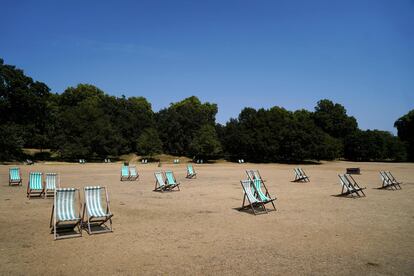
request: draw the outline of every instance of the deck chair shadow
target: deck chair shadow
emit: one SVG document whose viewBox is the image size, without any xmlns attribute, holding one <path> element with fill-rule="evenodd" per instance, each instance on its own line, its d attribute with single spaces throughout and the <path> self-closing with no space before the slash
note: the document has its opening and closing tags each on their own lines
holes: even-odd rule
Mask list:
<svg viewBox="0 0 414 276">
<path fill-rule="evenodd" d="M 60 179 L 57 173 L 46 173 L 45 176 L 45 188 L 44 197 L 46 198 L 49 196 L 54 196 L 55 190 L 56 188 L 60 188 Z"/>
<path fill-rule="evenodd" d="M 187 173 L 186 178 L 190 179 L 192 178 L 196 178 L 197 173 L 195 171 L 192 164 L 188 164 L 187 167 Z"/>
<path fill-rule="evenodd" d="M 18 167 L 14 167 L 9 169 L 9 186 L 16 186 L 22 185 L 22 179 L 20 169 Z"/>
<path fill-rule="evenodd" d="M 363 187 L 360 187 L 353 177 L 351 175 L 345 174 L 339 174 L 338 176 L 340 180 L 340 184 L 342 188 L 341 193 L 337 196 L 346 196 L 351 195 L 353 198 L 355 195 L 359 197 L 363 196 L 365 197 L 366 196 L 363 190 L 367 188 Z"/>
<path fill-rule="evenodd" d="M 252 211 L 254 215 L 263 214 L 268 213 L 264 203 L 261 200 L 254 196 L 254 193 L 257 193 L 256 187 L 252 184 L 251 180 L 241 180 L 240 182 L 244 192 L 242 206 L 237 210 L 242 211 Z"/>
<path fill-rule="evenodd" d="M 177 181 L 175 177 L 173 172 L 171 171 L 166 171 L 165 173 L 166 181 L 166 185 L 167 189 L 171 191 L 175 188 L 177 188 L 179 192 L 180 190 L 180 186 L 179 188 L 180 183 L 178 182 Z"/>
<path fill-rule="evenodd" d="M 81 225 L 81 209 L 80 194 L 79 189 L 71 188 L 56 188 L 54 192 L 54 203 L 52 208 L 52 212 L 50 222 L 51 233 L 53 233 L 55 240 L 82 236 Z M 78 205 L 78 210 L 76 210 L 76 205 Z M 76 199 L 77 197 L 78 204 L 76 204 Z"/>
<path fill-rule="evenodd" d="M 136 168 L 136 166 L 129 166 L 129 180 L 134 181 L 138 179 L 139 177 L 138 172 Z"/>
<path fill-rule="evenodd" d="M 155 186 L 154 191 L 158 191 L 162 192 L 167 190 L 166 183 L 164 178 L 164 174 L 160 171 L 154 173 L 155 179 Z"/>
<path fill-rule="evenodd" d="M 124 165 L 122 165 L 121 170 L 121 175 L 120 180 L 123 181 L 128 180 L 129 178 L 129 170 L 128 166 Z"/>
<path fill-rule="evenodd" d="M 27 189 L 27 196 L 29 199 L 34 196 L 37 197 L 41 197 L 43 196 L 45 191 L 43 183 L 43 173 L 39 172 L 30 172 L 29 177 Z"/>
<path fill-rule="evenodd" d="M 82 221 L 83 228 L 90 234 L 96 234 L 103 233 L 112 232 L 112 219 L 113 215 L 110 210 L 110 204 L 108 194 L 106 187 L 94 186 L 84 187 L 84 191 L 85 201 L 83 210 Z M 106 204 L 101 204 L 103 200 Z"/>
<path fill-rule="evenodd" d="M 298 167 L 299 168 L 294 168 L 295 176 L 295 180 L 294 178 L 293 182 L 310 182 L 310 180 L 308 176 L 306 174 L 302 169 Z"/>
</svg>

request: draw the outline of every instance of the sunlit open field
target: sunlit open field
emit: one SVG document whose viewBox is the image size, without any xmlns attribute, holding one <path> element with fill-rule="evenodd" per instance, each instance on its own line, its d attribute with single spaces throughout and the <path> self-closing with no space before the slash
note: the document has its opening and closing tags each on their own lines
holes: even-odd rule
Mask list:
<svg viewBox="0 0 414 276">
<path fill-rule="evenodd" d="M 292 183 L 294 165 L 272 164 L 237 164 L 229 163 L 194 165 L 197 175 L 196 179 L 189 180 L 185 178 L 185 164 L 164 164 L 161 169 L 172 169 L 181 184 L 181 192 L 154 193 L 154 172 L 159 169 L 156 164 L 137 165 L 141 177 L 136 182 L 119 182 L 121 163 L 101 164 L 36 164 L 32 166 L 21 166 L 24 186 L 8 187 L 8 166 L 0 166 L 0 275 L 71 275 L 91 273 L 98 275 L 158 275 L 224 275 L 270 274 L 274 275 L 299 274 L 326 275 L 373 274 L 396 275 L 412 275 L 414 270 L 414 164 L 329 162 L 321 165 L 301 165 L 311 179 L 311 183 Z M 90 235 L 83 231 L 83 237 L 54 241 L 49 228 L 53 199 L 26 199 L 26 189 L 29 171 L 60 172 L 62 187 L 106 186 L 109 191 L 113 221 L 114 233 Z M 277 197 L 276 206 L 278 211 L 256 216 L 236 210 L 242 203 L 243 192 L 239 181 L 246 178 L 245 169 L 259 169 L 272 196 Z M 354 177 L 366 189 L 366 197 L 354 199 L 334 196 L 341 191 L 337 173 L 344 173 L 346 167 L 361 167 L 362 174 Z M 390 170 L 403 183 L 400 191 L 377 190 L 381 184 L 379 170 Z"/>
</svg>

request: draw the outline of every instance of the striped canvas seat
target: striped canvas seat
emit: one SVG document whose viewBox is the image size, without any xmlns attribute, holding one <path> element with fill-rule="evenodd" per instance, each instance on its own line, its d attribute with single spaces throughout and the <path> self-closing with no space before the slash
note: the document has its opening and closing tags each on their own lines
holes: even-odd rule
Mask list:
<svg viewBox="0 0 414 276">
<path fill-rule="evenodd" d="M 137 170 L 135 166 L 130 166 L 129 169 L 129 178 L 130 180 L 134 180 L 138 179 L 139 175 L 138 177 L 138 173 Z"/>
<path fill-rule="evenodd" d="M 77 189 L 73 188 L 57 188 L 56 191 L 56 217 L 58 222 L 69 221 L 80 220 L 80 215 L 75 213 L 75 196 Z"/>
<path fill-rule="evenodd" d="M 21 175 L 20 173 L 20 169 L 18 167 L 14 167 L 9 169 L 9 185 L 21 185 L 22 183 Z"/>
<path fill-rule="evenodd" d="M 29 179 L 27 191 L 27 195 L 29 198 L 29 200 L 31 196 L 41 196 L 44 194 L 43 179 L 43 174 L 40 172 L 30 172 L 29 177 Z"/>
<path fill-rule="evenodd" d="M 128 166 L 123 165 L 121 168 L 121 181 L 126 180 L 129 178 L 129 170 Z"/>
<path fill-rule="evenodd" d="M 89 234 L 101 233 L 108 232 L 112 232 L 112 221 L 111 219 L 113 215 L 110 211 L 109 206 L 109 199 L 107 191 L 105 187 L 96 186 L 84 187 L 85 194 L 84 215 L 86 211 L 86 221 L 83 217 L 83 220 L 86 225 L 86 229 Z M 103 197 L 102 191 L 105 191 L 106 209 L 104 206 L 102 201 Z M 92 230 L 94 226 L 98 226 L 101 228 L 98 230 Z M 105 224 L 107 221 L 111 222 L 109 226 Z"/>
<path fill-rule="evenodd" d="M 46 173 L 45 180 L 45 197 L 52 194 L 59 185 L 58 180 L 58 174 L 56 173 Z"/>
<path fill-rule="evenodd" d="M 163 173 L 159 171 L 154 173 L 155 179 L 156 180 L 155 185 L 154 191 L 165 191 L 166 189 L 166 187 Z"/>
<path fill-rule="evenodd" d="M 179 184 L 176 180 L 172 171 L 166 171 L 165 173 L 166 179 L 166 183 L 168 188 L 171 190 L 177 187 L 179 191 L 180 189 Z"/>
</svg>

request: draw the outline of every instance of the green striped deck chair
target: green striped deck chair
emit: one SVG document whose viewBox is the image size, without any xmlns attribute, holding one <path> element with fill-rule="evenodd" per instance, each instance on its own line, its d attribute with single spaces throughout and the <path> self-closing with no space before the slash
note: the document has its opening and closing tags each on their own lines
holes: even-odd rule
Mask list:
<svg viewBox="0 0 414 276">
<path fill-rule="evenodd" d="M 263 202 L 263 204 L 271 203 L 275 211 L 276 211 L 276 208 L 273 201 L 277 200 L 275 199 L 277 198 L 272 198 L 269 193 L 267 188 L 263 182 L 259 179 L 255 179 L 252 184 L 251 187 L 253 187 L 256 189 L 252 189 L 253 194 L 257 197 L 256 198 L 262 202 Z M 262 189 L 262 185 L 265 190 L 264 192 Z"/>
<path fill-rule="evenodd" d="M 54 203 L 52 209 L 52 213 L 50 221 L 50 226 L 51 230 L 54 235 L 54 240 L 82 236 L 81 225 L 81 206 L 79 189 L 71 188 L 56 188 L 54 195 Z M 76 204 L 78 206 L 76 209 Z M 75 202 L 78 201 L 78 204 Z"/>
<path fill-rule="evenodd" d="M 187 173 L 186 178 L 192 179 L 190 178 L 196 178 L 197 173 L 195 171 L 192 164 L 188 164 L 187 167 Z"/>
<path fill-rule="evenodd" d="M 352 176 L 348 174 L 339 174 L 340 183 L 342 188 L 341 192 L 338 196 L 345 196 L 350 195 L 353 197 L 355 195 L 359 197 L 364 196 L 365 198 L 366 194 L 362 191 L 366 188 L 361 188 Z"/>
<path fill-rule="evenodd" d="M 58 174 L 56 173 L 46 173 L 45 176 L 45 198 L 47 198 L 49 194 L 50 195 L 54 195 L 54 193 L 55 189 L 60 187 L 60 183 L 59 181 Z"/>
<path fill-rule="evenodd" d="M 123 181 L 128 180 L 129 178 L 129 170 L 128 166 L 124 165 L 122 165 L 121 170 L 121 176 L 120 180 Z"/>
<path fill-rule="evenodd" d="M 84 195 L 85 200 L 83 212 L 83 223 L 86 230 L 89 234 L 96 234 L 101 233 L 112 232 L 112 219 L 113 215 L 110 210 L 109 199 L 107 189 L 104 187 L 96 186 L 84 187 Z M 109 220 L 109 225 L 106 224 Z M 96 230 L 93 228 L 97 228 Z"/>
<path fill-rule="evenodd" d="M 27 196 L 30 200 L 31 196 L 38 196 L 40 197 L 44 195 L 43 175 L 41 172 L 30 172 L 29 177 L 29 179 L 27 189 Z"/>
<path fill-rule="evenodd" d="M 9 186 L 16 185 L 22 185 L 22 179 L 20 169 L 17 167 L 12 167 L 14 168 L 9 168 Z"/>
<path fill-rule="evenodd" d="M 242 205 L 239 209 L 239 211 L 245 211 L 250 209 L 252 210 L 254 215 L 268 213 L 268 212 L 264 204 L 261 200 L 254 196 L 254 193 L 257 193 L 256 188 L 257 187 L 253 186 L 251 181 L 249 180 L 241 180 L 240 182 L 244 193 Z"/>
<path fill-rule="evenodd" d="M 156 180 L 155 185 L 154 191 L 160 191 L 162 192 L 167 190 L 167 188 L 165 184 L 165 181 L 163 173 L 160 171 L 154 173 L 155 179 Z"/>
<path fill-rule="evenodd" d="M 174 189 L 174 188 L 178 188 L 179 192 L 180 190 L 180 186 L 179 188 L 180 183 L 176 181 L 176 179 L 172 171 L 166 171 L 165 173 L 166 181 L 166 185 L 167 187 L 170 191 Z"/>
<path fill-rule="evenodd" d="M 139 176 L 137 171 L 136 166 L 129 166 L 129 180 L 130 180 L 134 181 L 138 179 Z"/>
</svg>

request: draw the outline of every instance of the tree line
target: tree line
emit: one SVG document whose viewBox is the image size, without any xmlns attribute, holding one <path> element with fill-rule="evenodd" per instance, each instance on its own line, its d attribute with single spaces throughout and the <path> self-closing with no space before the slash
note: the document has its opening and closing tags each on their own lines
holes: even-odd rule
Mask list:
<svg viewBox="0 0 414 276">
<path fill-rule="evenodd" d="M 48 86 L 25 75 L 23 71 L 11 65 L 5 64 L 0 58 L 0 161 L 19 160 L 24 159 L 23 148 L 49 149 L 53 153 L 52 157 L 48 151 L 38 154 L 38 159 L 75 160 L 81 158 L 93 159 L 116 158 L 123 154 L 135 153 L 149 157 L 163 153 L 199 159 L 218 159 L 237 160 L 241 158 L 253 162 L 298 162 L 308 160 L 332 160 L 341 158 L 358 161 L 369 161 L 378 160 L 397 161 L 414 160 L 414 109 L 394 122 L 398 132 L 398 137 L 386 131 L 359 129 L 356 118 L 348 115 L 344 106 L 326 99 L 320 100 L 313 111 L 302 110 L 290 111 L 278 106 L 267 109 L 244 108 L 237 118 L 232 118 L 224 125 L 216 123 L 217 105 L 213 103 L 202 103 L 195 95 L 173 104 L 157 112 L 153 111 L 150 103 L 144 97 L 117 97 L 109 95 L 95 86 L 87 84 L 80 84 L 75 87 L 69 87 L 61 94 L 51 92 Z"/>
</svg>

